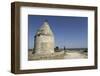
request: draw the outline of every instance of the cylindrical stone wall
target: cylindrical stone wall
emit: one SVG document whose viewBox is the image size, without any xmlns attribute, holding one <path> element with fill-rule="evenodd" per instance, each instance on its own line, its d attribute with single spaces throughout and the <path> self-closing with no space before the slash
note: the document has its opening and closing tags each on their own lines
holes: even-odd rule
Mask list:
<svg viewBox="0 0 100 76">
<path fill-rule="evenodd" d="M 54 53 L 54 38 L 55 37 L 51 36 L 39 35 L 41 36 L 36 36 L 35 39 L 34 43 L 35 41 L 34 48 L 37 54 L 49 54 Z"/>
</svg>

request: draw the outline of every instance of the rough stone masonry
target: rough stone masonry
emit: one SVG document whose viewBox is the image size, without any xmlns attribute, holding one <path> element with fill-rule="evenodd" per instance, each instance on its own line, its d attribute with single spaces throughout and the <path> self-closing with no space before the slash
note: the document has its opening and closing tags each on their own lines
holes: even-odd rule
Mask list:
<svg viewBox="0 0 100 76">
<path fill-rule="evenodd" d="M 54 52 L 54 45 L 55 47 L 54 35 L 48 23 L 48 21 L 44 21 L 43 25 L 38 29 L 34 37 L 34 46 L 35 54 L 42 55 L 46 55 L 55 53 Z"/>
</svg>

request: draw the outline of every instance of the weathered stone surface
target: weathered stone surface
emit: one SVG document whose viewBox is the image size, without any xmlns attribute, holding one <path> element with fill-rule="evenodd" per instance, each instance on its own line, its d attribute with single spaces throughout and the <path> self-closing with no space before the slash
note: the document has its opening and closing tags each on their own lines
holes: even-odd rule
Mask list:
<svg viewBox="0 0 100 76">
<path fill-rule="evenodd" d="M 41 55 L 50 54 L 54 53 L 54 36 L 52 31 L 47 21 L 45 21 L 42 26 L 38 29 L 35 36 L 34 37 L 34 46 L 35 54 L 41 54 L 39 55 L 43 54 Z"/>
</svg>

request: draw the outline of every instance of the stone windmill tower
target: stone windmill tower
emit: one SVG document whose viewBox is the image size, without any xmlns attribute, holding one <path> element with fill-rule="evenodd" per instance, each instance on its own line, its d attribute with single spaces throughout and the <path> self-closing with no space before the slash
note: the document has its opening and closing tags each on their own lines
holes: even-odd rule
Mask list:
<svg viewBox="0 0 100 76">
<path fill-rule="evenodd" d="M 45 55 L 54 53 L 54 43 L 55 45 L 54 40 L 54 36 L 52 31 L 48 23 L 48 21 L 44 21 L 43 25 L 38 29 L 35 36 L 34 37 L 34 46 L 35 54 Z"/>
</svg>

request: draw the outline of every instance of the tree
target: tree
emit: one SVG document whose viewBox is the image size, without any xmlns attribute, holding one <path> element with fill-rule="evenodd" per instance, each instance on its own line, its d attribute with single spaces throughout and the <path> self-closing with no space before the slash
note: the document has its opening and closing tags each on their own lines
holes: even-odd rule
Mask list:
<svg viewBox="0 0 100 76">
<path fill-rule="evenodd" d="M 64 50 L 66 50 L 66 47 L 64 45 Z"/>
</svg>

